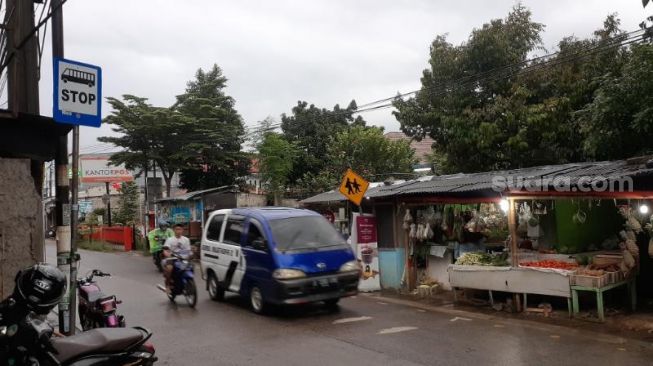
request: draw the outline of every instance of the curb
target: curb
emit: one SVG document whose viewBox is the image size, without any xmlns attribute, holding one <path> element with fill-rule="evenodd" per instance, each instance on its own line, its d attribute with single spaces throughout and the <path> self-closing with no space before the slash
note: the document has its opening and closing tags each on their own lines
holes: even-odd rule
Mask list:
<svg viewBox="0 0 653 366">
<path fill-rule="evenodd" d="M 518 324 L 523 327 L 551 333 L 570 335 L 581 337 L 613 345 L 620 345 L 629 344 L 653 350 L 653 344 L 643 340 L 615 335 L 593 332 L 583 329 L 578 329 L 566 326 L 542 323 L 531 320 L 499 317 L 490 315 L 481 314 L 469 311 L 425 304 L 420 303 L 410 300 L 399 299 L 385 296 L 381 294 L 367 293 L 359 293 L 360 296 L 385 302 L 437 313 L 491 322 L 507 326 Z"/>
</svg>

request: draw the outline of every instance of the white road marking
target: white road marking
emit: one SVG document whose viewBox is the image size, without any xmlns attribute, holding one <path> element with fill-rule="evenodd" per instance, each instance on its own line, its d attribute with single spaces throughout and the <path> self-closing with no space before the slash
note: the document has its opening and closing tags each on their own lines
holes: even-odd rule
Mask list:
<svg viewBox="0 0 653 366">
<path fill-rule="evenodd" d="M 455 317 L 449 320 L 452 322 L 454 322 L 459 320 L 466 321 L 470 321 L 473 319 L 461 317 Z"/>
<path fill-rule="evenodd" d="M 372 317 L 366 316 L 362 316 L 360 317 L 355 317 L 338 319 L 332 322 L 334 323 L 331 324 L 340 324 L 368 320 L 372 319 Z"/>
<path fill-rule="evenodd" d="M 396 327 L 388 328 L 380 330 L 377 334 L 382 335 L 387 334 L 391 334 L 408 331 L 419 329 L 417 327 L 409 326 L 405 326 L 403 327 Z"/>
<path fill-rule="evenodd" d="M 417 311 L 422 313 L 426 313 L 426 310 L 420 309 L 417 310 Z"/>
<path fill-rule="evenodd" d="M 554 339 L 558 339 L 561 337 L 558 335 L 550 335 L 550 338 Z"/>
<path fill-rule="evenodd" d="M 377 302 L 377 304 L 384 305 L 388 305 L 388 303 L 384 302 Z"/>
</svg>

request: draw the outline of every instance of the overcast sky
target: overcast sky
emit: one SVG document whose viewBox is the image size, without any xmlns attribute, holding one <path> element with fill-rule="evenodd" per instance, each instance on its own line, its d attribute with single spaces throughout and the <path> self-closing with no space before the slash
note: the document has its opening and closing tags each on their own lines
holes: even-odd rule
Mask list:
<svg viewBox="0 0 653 366">
<path fill-rule="evenodd" d="M 265 0 L 256 1 L 176 0 L 68 0 L 64 6 L 65 54 L 67 58 L 101 66 L 103 70 L 103 92 L 105 97 L 132 94 L 148 98 L 155 106 L 170 106 L 199 67 L 208 68 L 214 63 L 219 64 L 228 80 L 227 93 L 235 98 L 237 109 L 249 127 L 269 115 L 279 120 L 280 113 L 288 113 L 300 99 L 329 109 L 338 103 L 344 107 L 353 99 L 361 104 L 419 88 L 419 78 L 428 61 L 430 43 L 436 35 L 448 33 L 450 42 L 458 44 L 466 40 L 471 30 L 494 18 L 503 18 L 516 2 L 509 0 L 476 1 L 396 0 Z M 565 35 L 584 37 L 601 26 L 606 14 L 619 13 L 624 30 L 633 30 L 652 11 L 643 9 L 640 0 L 565 0 L 531 1 L 522 2 L 532 10 L 534 20 L 545 24 L 544 43 L 548 50 L 555 51 L 555 45 Z M 51 53 L 48 34 L 40 86 L 42 115 L 52 115 Z M 81 134 L 82 153 L 98 151 L 96 138 L 111 132 L 107 125 L 99 129 L 83 128 Z M 387 131 L 396 131 L 400 126 L 388 110 L 363 114 L 368 123 L 385 127 Z M 105 102 L 102 111 L 105 116 L 110 112 Z"/>
</svg>

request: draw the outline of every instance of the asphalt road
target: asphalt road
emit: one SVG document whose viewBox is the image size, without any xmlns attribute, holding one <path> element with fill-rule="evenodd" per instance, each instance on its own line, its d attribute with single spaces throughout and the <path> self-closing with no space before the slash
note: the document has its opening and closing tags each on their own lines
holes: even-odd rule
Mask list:
<svg viewBox="0 0 653 366">
<path fill-rule="evenodd" d="M 95 267 L 112 274 L 112 278 L 102 278 L 98 280 L 105 293 L 114 293 L 125 302 L 118 307 L 126 317 L 128 325 L 141 325 L 154 331 L 153 342 L 162 365 L 449 365 L 594 365 L 653 365 L 653 347 L 649 344 L 579 330 L 550 326 L 517 320 L 496 319 L 448 310 L 426 310 L 375 296 L 362 294 L 357 297 L 343 300 L 338 311 L 328 311 L 318 305 L 288 309 L 272 316 L 258 316 L 251 313 L 243 301 L 234 296 L 221 303 L 210 301 L 201 281 L 197 309 L 190 309 L 180 297 L 174 306 L 155 285 L 163 282 L 150 259 L 136 254 L 81 251 L 81 273 Z M 54 262 L 55 247 L 50 243 L 47 253 L 49 262 Z"/>
</svg>

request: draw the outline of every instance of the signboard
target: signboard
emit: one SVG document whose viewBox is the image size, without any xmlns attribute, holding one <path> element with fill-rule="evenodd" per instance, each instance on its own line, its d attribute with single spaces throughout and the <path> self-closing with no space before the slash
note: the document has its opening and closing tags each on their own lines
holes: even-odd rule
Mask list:
<svg viewBox="0 0 653 366">
<path fill-rule="evenodd" d="M 369 186 L 369 182 L 368 182 L 350 169 L 348 169 L 344 176 L 341 184 L 338 191 L 342 194 L 348 199 L 357 205 L 360 206 L 360 205 Z"/>
<path fill-rule="evenodd" d="M 53 61 L 54 70 L 53 93 L 53 119 L 60 123 L 97 127 L 101 126 L 101 104 L 102 100 L 101 81 L 101 68 L 96 66 L 56 57 Z"/>
<path fill-rule="evenodd" d="M 373 216 L 364 216 L 358 213 L 353 213 L 354 228 L 352 231 L 351 242 L 355 245 L 357 258 L 362 267 L 362 271 L 359 286 L 359 291 L 376 291 L 381 289 L 380 283 L 378 249 L 376 229 L 376 218 Z"/>
<path fill-rule="evenodd" d="M 80 157 L 80 169 L 81 173 L 80 180 L 81 183 L 91 183 L 114 182 L 125 182 L 134 180 L 132 173 L 122 165 L 113 166 L 109 164 L 109 159 L 106 157 Z"/>
<path fill-rule="evenodd" d="M 84 214 L 84 215 L 92 212 L 93 210 L 93 205 L 92 201 L 88 200 L 81 200 L 78 202 L 79 208 L 79 210 L 80 214 Z"/>
</svg>

